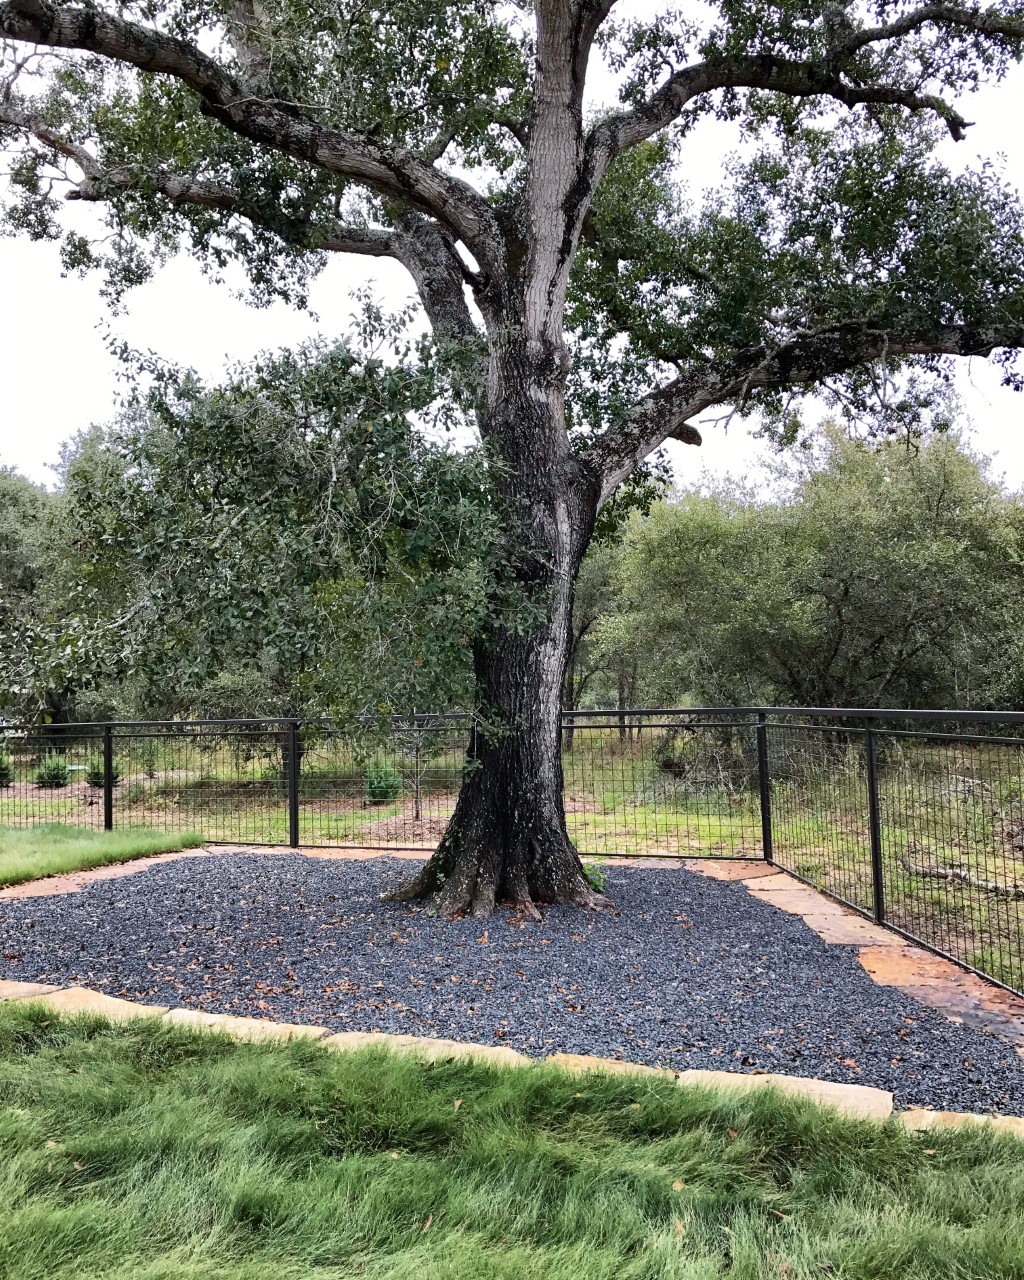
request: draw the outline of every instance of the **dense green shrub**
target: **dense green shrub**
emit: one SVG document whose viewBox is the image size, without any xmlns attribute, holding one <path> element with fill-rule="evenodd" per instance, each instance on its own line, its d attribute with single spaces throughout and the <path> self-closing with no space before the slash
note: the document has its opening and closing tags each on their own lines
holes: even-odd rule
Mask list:
<svg viewBox="0 0 1024 1280">
<path fill-rule="evenodd" d="M 367 766 L 365 774 L 366 793 L 370 802 L 376 804 L 382 803 L 395 799 L 400 795 L 402 787 L 400 775 L 389 763 L 374 762 Z"/>
<path fill-rule="evenodd" d="M 87 784 L 95 788 L 102 788 L 105 783 L 105 776 L 104 761 L 102 755 L 93 755 L 87 760 L 86 777 Z M 112 762 L 111 781 L 113 786 L 119 785 L 120 777 L 120 772 L 117 762 Z"/>
<path fill-rule="evenodd" d="M 11 756 L 4 752 L 0 752 L 0 787 L 7 787 L 11 785 L 14 779 L 14 765 Z"/>
<path fill-rule="evenodd" d="M 35 774 L 35 782 L 39 787 L 58 788 L 66 786 L 69 782 L 70 774 L 66 759 L 62 754 L 55 752 L 49 752 L 41 758 Z"/>
</svg>

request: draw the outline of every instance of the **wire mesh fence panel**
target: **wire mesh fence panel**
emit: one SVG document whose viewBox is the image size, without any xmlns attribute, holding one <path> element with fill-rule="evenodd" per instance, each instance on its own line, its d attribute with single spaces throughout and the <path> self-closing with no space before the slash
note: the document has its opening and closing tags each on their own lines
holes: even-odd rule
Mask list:
<svg viewBox="0 0 1024 1280">
<path fill-rule="evenodd" d="M 862 911 L 871 911 L 874 903 L 864 731 L 836 724 L 782 723 L 772 719 L 766 726 L 772 814 L 773 858 L 776 864 Z"/>
<path fill-rule="evenodd" d="M 767 858 L 858 910 L 1016 990 L 1024 991 L 1024 714 L 720 708 L 716 709 L 569 713 L 563 720 L 562 755 L 567 829 L 584 856 Z M 199 833 L 208 842 L 434 850 L 453 812 L 466 768 L 472 722 L 463 714 L 402 717 L 343 728 L 328 721 L 222 721 L 0 728 L 0 828 L 60 823 L 99 831 L 105 826 Z"/>
<path fill-rule="evenodd" d="M 104 821 L 102 731 L 62 725 L 35 731 L 0 728 L 0 825 L 24 827 L 54 823 L 102 829 Z"/>
<path fill-rule="evenodd" d="M 924 735 L 898 731 L 878 735 L 882 747 L 879 772 L 882 807 L 883 878 L 886 922 L 949 956 L 1013 988 L 1024 991 L 1024 742 L 976 735 Z"/>
<path fill-rule="evenodd" d="M 113 734 L 113 752 L 118 778 L 114 796 L 114 825 L 119 828 L 153 828 L 165 831 L 197 832 L 207 841 L 262 844 L 288 844 L 288 800 L 284 780 L 284 739 L 280 727 L 268 725 L 178 725 L 162 726 L 118 726 Z"/>
<path fill-rule="evenodd" d="M 465 717 L 437 717 L 396 720 L 389 733 L 340 731 L 323 724 L 303 726 L 298 794 L 300 843 L 309 845 L 434 850 L 455 807 L 465 763 L 469 727 Z"/>
<path fill-rule="evenodd" d="M 673 714 L 636 712 L 592 717 L 578 712 L 566 716 L 563 731 L 563 768 L 568 832 L 582 853 L 594 855 L 761 858 L 762 854 L 756 735 L 754 723 L 686 712 Z"/>
</svg>

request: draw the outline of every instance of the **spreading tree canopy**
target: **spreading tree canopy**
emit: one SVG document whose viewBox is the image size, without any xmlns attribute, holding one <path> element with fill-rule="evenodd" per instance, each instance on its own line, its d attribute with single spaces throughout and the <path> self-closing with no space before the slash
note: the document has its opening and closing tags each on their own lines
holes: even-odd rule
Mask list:
<svg viewBox="0 0 1024 1280">
<path fill-rule="evenodd" d="M 88 716 L 322 716 L 344 720 L 467 702 L 466 637 L 521 600 L 496 597 L 493 555 L 500 510 L 489 497 L 492 470 L 480 450 L 456 451 L 444 437 L 452 396 L 444 371 L 406 351 L 386 361 L 352 341 L 262 357 L 211 389 L 189 373 L 157 365 L 155 384 L 108 426 L 83 432 L 65 451 L 58 491 L 50 496 L 0 470 L 0 549 L 10 525 L 10 599 L 0 603 L 0 701 L 27 718 L 53 719 L 63 705 Z M 430 421 L 436 439 L 414 430 L 412 420 Z"/>
<path fill-rule="evenodd" d="M 826 385 L 852 407 L 868 398 L 882 371 L 969 355 L 1005 355 L 1024 343 L 1024 225 L 1019 204 L 991 169 L 954 176 L 935 158 L 938 136 L 964 137 L 963 96 L 1022 56 L 1024 5 L 727 0 L 644 18 L 614 0 L 317 2 L 297 0 L 129 0 L 125 3 L 0 0 L 0 38 L 6 42 L 0 126 L 15 155 L 9 224 L 36 236 L 61 236 L 60 196 L 100 203 L 110 228 L 94 245 L 75 233 L 62 236 L 68 266 L 101 265 L 115 296 L 183 246 L 216 273 L 231 259 L 246 266 L 257 301 L 282 295 L 302 302 L 310 276 L 334 253 L 394 258 L 408 270 L 440 348 L 460 367 L 485 447 L 501 465 L 503 518 L 498 559 L 532 598 L 545 597 L 544 618 L 484 627 L 473 643 L 479 722 L 459 806 L 437 854 L 408 892 L 436 896 L 443 910 L 489 912 L 495 900 L 596 902 L 564 828 L 558 729 L 574 581 L 600 506 L 668 438 L 699 442 L 693 419 L 713 407 L 765 412 L 785 430 L 792 397 Z M 708 115 L 737 124 L 747 142 L 723 189 L 702 195 L 694 129 Z M 618 103 L 588 100 L 588 70 L 599 54 L 619 79 Z"/>
</svg>

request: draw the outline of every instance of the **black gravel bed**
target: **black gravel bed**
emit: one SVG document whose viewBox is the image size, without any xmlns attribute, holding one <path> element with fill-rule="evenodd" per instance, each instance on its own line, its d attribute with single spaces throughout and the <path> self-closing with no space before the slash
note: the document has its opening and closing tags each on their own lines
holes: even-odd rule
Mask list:
<svg viewBox="0 0 1024 1280">
<path fill-rule="evenodd" d="M 751 896 L 744 888 L 678 869 L 609 868 L 607 889 L 618 910 L 599 914 L 552 907 L 539 924 L 504 912 L 486 920 L 442 921 L 408 905 L 381 902 L 383 891 L 414 872 L 417 864 L 395 860 L 327 861 L 292 855 L 243 855 L 177 860 L 126 878 L 98 881 L 77 894 L 0 901 L 0 978 L 82 985 L 124 998 L 352 1030 L 379 1030 L 507 1045 L 537 1057 L 558 1050 L 674 1067 L 769 1071 L 878 1086 L 894 1092 L 898 1107 L 1024 1112 L 1024 1059 L 999 1038 L 948 1020 L 895 989 L 877 986 L 860 968 L 854 947 L 826 944 L 803 921 Z"/>
</svg>

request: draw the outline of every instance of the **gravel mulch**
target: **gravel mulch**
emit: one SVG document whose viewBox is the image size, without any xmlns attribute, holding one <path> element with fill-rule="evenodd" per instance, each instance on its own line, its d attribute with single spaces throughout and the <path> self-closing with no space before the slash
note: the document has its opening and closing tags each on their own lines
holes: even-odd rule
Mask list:
<svg viewBox="0 0 1024 1280">
<path fill-rule="evenodd" d="M 327 861 L 284 855 L 230 855 L 168 863 L 124 879 L 97 882 L 78 894 L 0 902 L 0 977 L 89 987 L 132 999 L 327 1026 L 333 1030 L 378 1030 L 505 1044 L 537 1057 L 555 1051 L 619 1057 L 653 1065 L 781 1072 L 892 1089 L 899 1106 L 921 1105 L 960 1110 L 1024 1112 L 1024 1061 L 1007 1042 L 948 1020 L 893 988 L 879 987 L 862 971 L 854 947 L 827 945 L 802 921 L 750 896 L 742 886 L 703 878 L 684 869 L 609 868 L 608 888 L 618 912 L 595 915 L 568 908 L 551 908 L 539 924 L 504 913 L 487 920 L 440 921 L 406 905 L 381 903 L 382 891 L 415 871 L 416 863 L 385 858 L 365 862 Z"/>
</svg>

